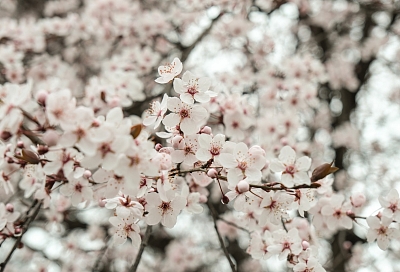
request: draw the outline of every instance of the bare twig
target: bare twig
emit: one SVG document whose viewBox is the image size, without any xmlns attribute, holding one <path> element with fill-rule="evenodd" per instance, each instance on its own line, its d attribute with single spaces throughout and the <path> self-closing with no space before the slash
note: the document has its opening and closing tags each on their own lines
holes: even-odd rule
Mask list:
<svg viewBox="0 0 400 272">
<path fill-rule="evenodd" d="M 13 247 L 4 262 L 0 264 L 0 272 L 4 272 L 7 264 L 10 260 L 14 252 L 18 247 L 21 241 L 23 236 L 26 232 L 27 231 L 29 226 L 35 219 L 39 212 L 42 205 L 42 202 L 37 202 L 39 201 L 35 200 L 32 205 L 29 209 L 28 212 L 36 207 L 32 215 L 27 219 L 23 225 L 21 234 L 17 239 Z"/>
<path fill-rule="evenodd" d="M 144 250 L 145 247 L 147 246 L 149 238 L 150 238 L 152 230 L 152 226 L 148 225 L 146 229 L 146 231 L 141 243 L 138 254 L 137 255 L 134 263 L 130 270 L 132 272 L 136 272 L 140 262 L 142 254 L 143 254 Z"/>
<path fill-rule="evenodd" d="M 236 228 L 246 232 L 250 234 L 250 231 L 240 226 L 233 222 L 227 220 L 221 217 L 218 217 L 218 219 L 226 223 L 227 224 L 232 226 Z"/>
<path fill-rule="evenodd" d="M 232 272 L 236 272 L 237 271 L 235 265 L 229 255 L 229 253 L 225 245 L 221 235 L 219 232 L 217 225 L 217 222 L 218 216 L 214 208 L 211 203 L 208 202 L 207 204 L 209 208 L 214 224 L 214 227 L 216 231 L 220 245 L 227 259 L 232 270 Z"/>
</svg>

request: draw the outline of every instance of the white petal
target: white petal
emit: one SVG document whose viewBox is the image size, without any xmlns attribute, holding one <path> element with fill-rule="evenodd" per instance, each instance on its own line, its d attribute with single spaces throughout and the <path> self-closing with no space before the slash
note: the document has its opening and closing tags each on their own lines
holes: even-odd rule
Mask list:
<svg viewBox="0 0 400 272">
<path fill-rule="evenodd" d="M 286 146 L 282 148 L 280 152 L 279 159 L 282 162 L 287 165 L 290 165 L 294 164 L 296 157 L 296 152 L 290 146 Z"/>
</svg>

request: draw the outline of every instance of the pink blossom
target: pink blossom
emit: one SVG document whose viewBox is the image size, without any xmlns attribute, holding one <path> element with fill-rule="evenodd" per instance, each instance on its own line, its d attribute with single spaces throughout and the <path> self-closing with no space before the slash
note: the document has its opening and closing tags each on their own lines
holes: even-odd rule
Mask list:
<svg viewBox="0 0 400 272">
<path fill-rule="evenodd" d="M 152 225 L 158 224 L 159 222 L 166 227 L 171 228 L 176 224 L 177 217 L 180 212 L 186 205 L 186 200 L 183 196 L 175 195 L 175 193 L 172 189 L 166 192 L 165 199 L 161 199 L 159 194 L 155 193 L 150 193 L 146 198 L 147 203 L 146 208 L 148 212 L 146 219 L 147 224 Z"/>
<path fill-rule="evenodd" d="M 114 216 L 115 217 L 110 217 L 109 221 L 116 229 L 113 237 L 114 239 L 115 244 L 120 245 L 125 243 L 128 237 L 132 240 L 132 244 L 136 247 L 139 248 L 141 241 L 140 232 L 140 228 L 134 223 L 135 221 L 134 217 L 132 215 L 125 218 L 118 217 Z"/>
<path fill-rule="evenodd" d="M 282 172 L 281 183 L 287 187 L 291 187 L 295 184 L 310 184 L 311 182 L 309 177 L 306 171 L 310 168 L 311 164 L 311 160 L 308 156 L 304 156 L 296 160 L 296 152 L 289 146 L 285 146 L 280 150 L 279 160 L 272 161 L 270 165 L 270 169 L 275 172 Z"/>
<path fill-rule="evenodd" d="M 163 120 L 163 124 L 170 127 L 174 127 L 179 124 L 181 130 L 187 135 L 193 134 L 197 133 L 200 129 L 200 127 L 207 117 L 208 114 L 205 108 L 200 105 L 189 105 L 184 103 L 177 98 L 173 97 L 168 99 L 168 108 L 172 113 L 168 114 Z"/>
<path fill-rule="evenodd" d="M 172 63 L 165 66 L 159 66 L 158 68 L 158 72 L 160 76 L 160 77 L 155 80 L 155 82 L 162 84 L 168 83 L 178 75 L 180 74 L 183 68 L 182 62 L 177 58 L 174 58 L 173 62 Z"/>
<path fill-rule="evenodd" d="M 211 96 L 216 96 L 216 93 L 208 90 L 211 84 L 211 80 L 208 78 L 198 78 L 193 74 L 189 71 L 186 71 L 183 75 L 182 79 L 176 78 L 173 83 L 174 89 L 176 92 L 180 94 L 180 99 L 184 102 L 188 104 L 193 104 L 195 100 L 201 103 L 205 103 L 209 101 Z"/>
<path fill-rule="evenodd" d="M 370 228 L 368 229 L 367 238 L 368 242 L 370 243 L 376 240 L 378 245 L 380 249 L 385 250 L 389 247 L 390 240 L 400 238 L 400 230 L 393 228 L 389 228 L 389 226 L 392 222 L 392 219 L 390 217 L 382 216 L 380 219 L 376 216 L 371 216 L 367 218 L 367 222 Z"/>
</svg>

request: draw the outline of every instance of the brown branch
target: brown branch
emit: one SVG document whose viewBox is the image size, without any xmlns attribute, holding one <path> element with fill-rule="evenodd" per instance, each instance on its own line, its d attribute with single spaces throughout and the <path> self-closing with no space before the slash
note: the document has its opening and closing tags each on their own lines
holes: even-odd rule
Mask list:
<svg viewBox="0 0 400 272">
<path fill-rule="evenodd" d="M 143 254 L 144 250 L 144 249 L 147 245 L 152 231 L 152 226 L 148 225 L 146 229 L 146 231 L 142 240 L 139 251 L 137 255 L 134 263 L 130 270 L 132 272 L 136 272 L 140 262 L 142 254 Z"/>
<path fill-rule="evenodd" d="M 190 46 L 184 47 L 183 48 L 181 58 L 180 57 L 181 62 L 185 62 L 188 57 L 197 44 L 206 36 L 209 34 L 216 21 L 217 21 L 222 17 L 223 13 L 222 11 L 218 16 L 211 20 L 211 23 L 209 27 L 204 30 Z"/>
<path fill-rule="evenodd" d="M 216 234 L 217 234 L 220 245 L 227 259 L 232 270 L 232 272 L 236 272 L 237 271 L 235 265 L 231 259 L 229 255 L 229 253 L 225 245 L 221 235 L 219 232 L 217 225 L 217 222 L 218 216 L 214 208 L 210 202 L 207 202 L 213 221 L 215 230 L 216 230 Z"/>
<path fill-rule="evenodd" d="M 7 264 L 10 260 L 14 252 L 18 247 L 21 241 L 23 236 L 26 232 L 27 231 L 29 226 L 35 219 L 39 212 L 43 202 L 39 202 L 39 205 L 37 200 L 35 200 L 29 209 L 27 213 L 29 213 L 37 204 L 37 206 L 32 215 L 27 219 L 23 225 L 21 234 L 17 239 L 13 247 L 4 262 L 0 264 L 0 272 L 4 272 Z"/>
</svg>

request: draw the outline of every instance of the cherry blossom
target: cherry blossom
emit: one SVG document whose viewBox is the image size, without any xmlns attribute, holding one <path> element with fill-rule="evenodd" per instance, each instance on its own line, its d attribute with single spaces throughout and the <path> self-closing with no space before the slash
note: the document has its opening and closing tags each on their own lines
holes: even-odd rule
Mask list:
<svg viewBox="0 0 400 272">
<path fill-rule="evenodd" d="M 220 154 L 221 154 L 225 141 L 225 135 L 221 134 L 218 134 L 213 137 L 211 135 L 207 134 L 200 134 L 198 137 L 199 148 L 196 154 L 197 159 L 201 160 L 202 161 L 207 161 L 211 159 L 212 158 L 216 160 L 218 160 Z"/>
<path fill-rule="evenodd" d="M 390 240 L 394 239 L 398 239 L 400 236 L 400 230 L 393 228 L 389 228 L 389 226 L 392 222 L 392 219 L 390 217 L 382 216 L 380 219 L 376 216 L 371 216 L 367 218 L 367 222 L 370 228 L 368 229 L 367 238 L 368 242 L 370 243 L 376 240 L 378 245 L 380 249 L 385 250 L 389 247 Z"/>
<path fill-rule="evenodd" d="M 186 199 L 183 197 L 175 194 L 173 190 L 166 191 L 165 199 L 160 199 L 159 195 L 154 193 L 150 193 L 146 198 L 147 203 L 146 208 L 148 212 L 146 219 L 147 224 L 154 225 L 160 223 L 166 227 L 171 228 L 176 224 L 177 217 L 180 212 L 186 205 Z"/>
<path fill-rule="evenodd" d="M 163 66 L 159 66 L 158 69 L 158 73 L 161 76 L 154 81 L 161 84 L 167 83 L 174 79 L 176 76 L 180 74 L 183 68 L 182 62 L 177 58 L 174 58 L 174 59 L 171 64 L 170 64 Z"/>
<path fill-rule="evenodd" d="M 135 219 L 132 215 L 125 218 L 117 217 L 110 217 L 109 221 L 116 229 L 113 238 L 114 238 L 114 242 L 118 245 L 125 243 L 128 237 L 132 240 L 132 244 L 136 247 L 139 248 L 141 241 L 140 232 L 140 228 L 134 223 Z"/>
<path fill-rule="evenodd" d="M 274 241 L 273 244 L 268 246 L 267 250 L 273 254 L 279 254 L 279 259 L 286 259 L 289 254 L 298 255 L 302 250 L 301 240 L 298 234 L 298 231 L 295 227 L 287 232 L 284 230 L 278 230 L 273 233 L 273 237 Z"/>
<path fill-rule="evenodd" d="M 180 129 L 187 135 L 194 134 L 199 131 L 200 127 L 207 117 L 207 112 L 205 108 L 200 105 L 189 105 L 184 103 L 175 97 L 169 97 L 168 100 L 168 108 L 172 113 L 168 114 L 163 120 L 163 124 L 170 127 L 174 127 L 179 124 Z"/>
<path fill-rule="evenodd" d="M 219 161 L 224 167 L 228 168 L 228 179 L 229 183 L 235 185 L 246 176 L 249 182 L 255 181 L 256 182 L 260 181 L 261 177 L 261 170 L 265 165 L 265 158 L 263 153 L 258 146 L 254 146 L 249 149 L 246 144 L 242 143 L 234 144 L 233 154 L 227 153 L 222 153 L 219 157 Z"/>
<path fill-rule="evenodd" d="M 167 110 L 167 107 L 168 95 L 166 94 L 165 93 L 161 102 L 157 101 L 152 102 L 149 109 L 145 112 L 145 116 L 143 120 L 143 124 L 146 126 L 151 126 L 154 122 L 154 129 L 156 129 L 160 124 Z"/>
<path fill-rule="evenodd" d="M 193 74 L 189 71 L 187 71 L 183 74 L 182 79 L 176 78 L 174 79 L 173 86 L 175 91 L 180 94 L 180 99 L 185 103 L 189 104 L 193 104 L 195 100 L 201 103 L 205 103 L 209 101 L 211 96 L 216 96 L 216 92 L 208 91 L 212 81 L 208 78 L 198 78 Z"/>
<path fill-rule="evenodd" d="M 308 156 L 304 156 L 296 160 L 296 152 L 289 146 L 285 146 L 280 150 L 279 160 L 272 161 L 269 167 L 272 171 L 277 172 L 282 172 L 281 180 L 282 184 L 288 187 L 291 187 L 295 184 L 310 184 L 311 182 L 309 177 L 306 171 L 310 168 L 311 164 L 311 160 Z"/>
<path fill-rule="evenodd" d="M 387 217 L 392 218 L 397 221 L 399 221 L 400 219 L 400 210 L 399 195 L 397 190 L 395 189 L 391 189 L 387 196 L 385 197 L 380 196 L 379 199 L 380 204 L 381 204 L 383 208 L 384 206 L 383 215 Z"/>
<path fill-rule="evenodd" d="M 263 211 L 259 219 L 261 225 L 263 225 L 268 221 L 274 224 L 281 224 L 281 219 L 288 216 L 287 212 L 290 209 L 294 202 L 294 197 L 290 195 L 283 193 L 279 192 L 275 193 L 274 192 L 270 192 L 265 194 L 261 203 L 260 202 L 260 207 Z"/>
<path fill-rule="evenodd" d="M 64 185 L 60 188 L 60 192 L 64 195 L 67 196 L 71 196 L 72 204 L 75 206 L 85 201 L 89 201 L 92 200 L 93 194 L 93 192 L 87 179 L 83 178 L 76 179 L 74 178 L 70 178 L 68 183 Z"/>
</svg>

